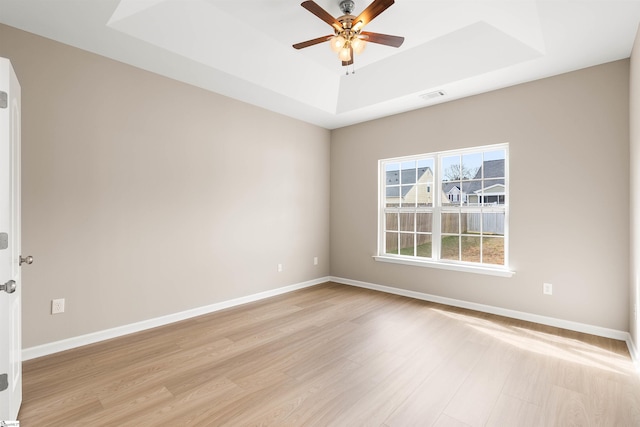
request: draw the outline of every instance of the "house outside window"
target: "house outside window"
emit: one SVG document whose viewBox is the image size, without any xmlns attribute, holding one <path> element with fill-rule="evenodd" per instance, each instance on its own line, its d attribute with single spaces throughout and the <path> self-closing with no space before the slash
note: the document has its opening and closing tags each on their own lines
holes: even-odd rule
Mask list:
<svg viewBox="0 0 640 427">
<path fill-rule="evenodd" d="M 506 270 L 508 265 L 508 143 L 461 150 L 432 153 L 400 158 L 385 159 L 380 161 L 380 192 L 378 256 L 382 260 L 407 260 L 421 262 L 428 265 L 439 264 L 470 266 Z"/>
</svg>

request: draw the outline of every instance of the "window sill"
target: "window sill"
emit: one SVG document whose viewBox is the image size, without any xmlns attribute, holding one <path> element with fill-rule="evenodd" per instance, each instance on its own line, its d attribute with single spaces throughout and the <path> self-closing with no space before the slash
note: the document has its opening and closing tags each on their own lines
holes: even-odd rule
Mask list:
<svg viewBox="0 0 640 427">
<path fill-rule="evenodd" d="M 496 276 L 505 277 L 511 277 L 516 273 L 506 268 L 495 268 L 480 266 L 475 266 L 451 263 L 437 262 L 429 260 L 417 260 L 406 258 L 387 256 L 372 256 L 376 261 L 415 266 L 449 270 Z"/>
</svg>

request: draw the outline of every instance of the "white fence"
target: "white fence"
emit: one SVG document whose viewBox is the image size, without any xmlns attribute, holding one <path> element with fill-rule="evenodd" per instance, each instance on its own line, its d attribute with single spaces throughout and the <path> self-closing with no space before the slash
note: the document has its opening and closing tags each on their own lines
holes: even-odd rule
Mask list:
<svg viewBox="0 0 640 427">
<path fill-rule="evenodd" d="M 467 232 L 474 233 L 482 231 L 483 233 L 504 235 L 504 222 L 505 218 L 504 213 L 495 212 L 497 213 L 470 213 L 466 214 L 466 220 Z M 481 226 L 481 220 L 482 222 L 482 229 Z"/>
</svg>

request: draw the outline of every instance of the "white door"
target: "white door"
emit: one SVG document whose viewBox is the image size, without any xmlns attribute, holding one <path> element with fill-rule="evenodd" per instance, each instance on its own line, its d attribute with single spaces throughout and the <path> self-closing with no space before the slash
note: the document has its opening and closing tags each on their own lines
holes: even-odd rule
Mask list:
<svg viewBox="0 0 640 427">
<path fill-rule="evenodd" d="M 8 59 L 0 58 L 0 421 L 16 421 L 22 398 L 21 322 L 21 279 L 20 256 L 21 252 L 20 181 L 20 145 L 21 131 L 20 86 Z"/>
</svg>

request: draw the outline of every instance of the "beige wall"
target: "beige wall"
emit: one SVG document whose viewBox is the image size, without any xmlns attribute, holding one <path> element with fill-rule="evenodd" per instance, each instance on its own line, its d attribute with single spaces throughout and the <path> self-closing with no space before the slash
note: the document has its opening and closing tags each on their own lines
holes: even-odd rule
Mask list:
<svg viewBox="0 0 640 427">
<path fill-rule="evenodd" d="M 11 59 L 23 89 L 23 252 L 34 256 L 36 262 L 24 270 L 23 344 L 30 347 L 323 277 L 329 275 L 329 131 L 42 38 L 0 24 L 0 55 Z M 51 298 L 66 298 L 67 313 L 54 316 L 49 314 Z M 285 265 L 282 274 L 275 271 L 278 263 Z M 313 256 L 318 256 L 321 264 L 313 266 Z"/>
<path fill-rule="evenodd" d="M 640 28 L 633 47 L 630 62 L 630 220 L 631 255 L 630 284 L 630 327 L 630 333 L 636 349 L 640 346 L 640 324 L 637 317 L 637 311 L 640 304 L 640 120 L 639 116 L 640 112 Z"/>
<path fill-rule="evenodd" d="M 331 134 L 331 270 L 333 276 L 405 289 L 623 331 L 629 328 L 628 296 L 629 292 L 629 60 L 611 63 L 336 130 Z M 517 272 L 511 279 L 451 271 L 376 262 L 371 257 L 376 253 L 377 209 L 377 160 L 385 158 L 505 142 L 510 143 L 510 265 Z M 542 295 L 543 281 L 554 284 L 554 296 Z M 560 186 L 566 191 L 546 191 Z"/>
<path fill-rule="evenodd" d="M 0 55 L 11 59 L 23 87 L 23 248 L 37 260 L 24 271 L 24 347 L 34 346 L 326 276 L 331 275 L 621 330 L 629 330 L 628 282 L 637 293 L 640 259 L 636 253 L 631 265 L 635 280 L 629 281 L 629 61 L 620 61 L 362 124 L 331 132 L 48 40 L 0 24 Z M 377 159 L 502 142 L 510 142 L 511 198 L 511 266 L 517 273 L 512 279 L 375 262 L 377 213 Z M 632 164 L 640 165 L 638 125 L 632 121 Z M 67 313 L 56 316 L 49 315 L 51 298 L 67 299 Z M 640 188 L 640 179 L 632 166 L 631 196 Z M 542 282 L 554 283 L 554 296 L 542 295 Z M 640 95 L 632 78 L 631 112 Z M 632 217 L 639 217 L 640 203 L 636 197 L 631 204 Z M 640 241 L 640 225 L 635 224 L 635 242 Z M 284 272 L 276 273 L 276 263 L 284 263 Z M 561 185 L 567 192 L 546 192 Z M 638 343 L 638 328 L 632 324 L 632 333 Z M 312 266 L 312 257 L 319 256 L 320 266 Z"/>
</svg>

